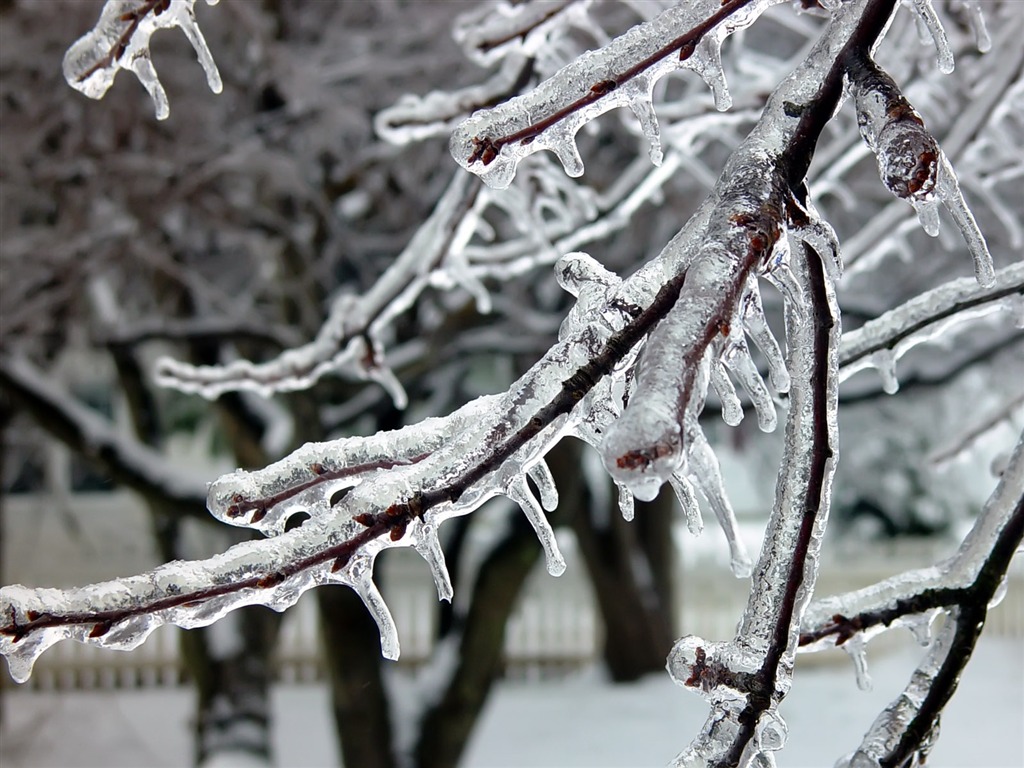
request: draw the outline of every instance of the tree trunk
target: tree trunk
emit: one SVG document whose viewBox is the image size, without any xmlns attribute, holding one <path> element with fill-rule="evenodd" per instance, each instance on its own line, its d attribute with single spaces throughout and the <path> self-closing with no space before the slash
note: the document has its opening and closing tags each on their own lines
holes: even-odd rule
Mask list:
<svg viewBox="0 0 1024 768">
<path fill-rule="evenodd" d="M 494 683 L 501 673 L 506 625 L 527 577 L 540 558 L 541 548 L 534 532 L 522 515 L 515 514 L 510 522 L 509 532 L 494 548 L 481 565 L 473 589 L 472 600 L 459 637 L 458 664 L 440 700 L 426 712 L 421 722 L 415 761 L 416 768 L 453 768 L 457 765 Z"/>
<path fill-rule="evenodd" d="M 391 713 L 382 675 L 384 661 L 381 656 L 379 634 L 375 623 L 357 594 L 347 587 L 322 586 L 317 591 L 324 651 L 324 660 L 331 692 L 332 710 L 344 765 L 356 768 L 393 768 L 397 764 L 393 748 Z"/>
<path fill-rule="evenodd" d="M 633 681 L 649 673 L 663 671 L 667 655 L 674 642 L 671 587 L 674 552 L 671 536 L 673 501 L 664 489 L 655 502 L 637 505 L 635 521 L 626 523 L 619 513 L 615 488 L 610 493 L 609 509 L 600 511 L 594 508 L 595 500 L 579 470 L 581 447 L 576 441 L 563 440 L 549 455 L 549 462 L 560 489 L 560 498 L 574 506 L 567 509 L 593 586 L 605 629 L 603 656 L 612 680 L 619 682 Z"/>
</svg>

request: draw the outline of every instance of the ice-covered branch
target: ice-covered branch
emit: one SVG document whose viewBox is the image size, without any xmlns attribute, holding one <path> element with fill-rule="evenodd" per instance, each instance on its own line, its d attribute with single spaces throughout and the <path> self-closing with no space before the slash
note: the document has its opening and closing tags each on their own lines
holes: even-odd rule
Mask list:
<svg viewBox="0 0 1024 768">
<path fill-rule="evenodd" d="M 991 282 L 986 288 L 969 278 L 957 279 L 919 295 L 857 329 L 844 335 L 840 350 L 840 374 L 843 381 L 864 368 L 875 367 L 881 373 L 886 391 L 892 393 L 899 389 L 895 369 L 897 360 L 915 346 L 943 336 L 954 326 L 996 312 L 1019 312 L 1024 295 L 1024 263 L 1015 263 L 996 271 Z"/>
<path fill-rule="evenodd" d="M 975 274 L 980 284 L 987 285 L 992 281 L 993 264 L 985 240 L 965 201 L 952 166 L 921 118 L 906 99 L 893 79 L 886 73 L 866 53 L 853 57 L 847 69 L 856 103 L 858 122 L 864 140 L 877 158 L 880 176 L 888 189 L 896 196 L 905 199 L 913 205 L 926 232 L 934 238 L 939 230 L 938 206 L 940 202 L 947 208 L 964 237 L 975 263 Z"/>
<path fill-rule="evenodd" d="M 956 554 L 948 560 L 926 568 L 906 572 L 854 592 L 815 601 L 806 614 L 800 639 L 802 650 L 817 651 L 843 644 L 856 635 L 866 641 L 891 626 L 928 627 L 939 609 L 979 604 L 980 595 L 994 589 L 1002 579 L 1024 531 L 1024 436 L 1021 437 L 998 485 Z"/>
<path fill-rule="evenodd" d="M 575 145 L 575 134 L 584 124 L 617 107 L 628 107 L 635 113 L 650 143 L 651 160 L 657 164 L 662 160 L 660 131 L 652 103 L 652 89 L 659 78 L 684 66 L 697 71 L 714 89 L 718 106 L 723 110 L 732 105 L 721 64 L 721 44 L 728 35 L 753 23 L 760 14 L 779 0 L 704 0 L 670 9 L 651 21 L 635 27 L 602 48 L 579 57 L 528 94 L 513 99 L 493 109 L 474 116 L 455 129 L 449 145 L 454 158 L 467 169 L 479 174 L 489 185 L 503 189 L 511 183 L 520 160 L 542 148 L 554 152 L 570 177 L 583 174 L 583 162 Z"/>
<path fill-rule="evenodd" d="M 734 641 L 712 643 L 692 635 L 680 639 L 670 655 L 667 668 L 675 681 L 705 696 L 712 708 L 703 731 L 675 761 L 682 766 L 748 764 L 762 753 L 782 749 L 787 729 L 776 708 L 789 689 L 800 618 L 816 582 L 818 552 L 828 514 L 831 479 L 836 459 L 837 349 L 839 330 L 833 288 L 826 282 L 818 256 L 805 247 L 806 258 L 793 264 L 793 271 L 810 300 L 809 308 L 790 307 L 787 314 L 792 382 L 786 434 L 786 449 L 764 547 L 753 576 L 749 602 Z"/>
<path fill-rule="evenodd" d="M 25 411 L 34 415 L 41 426 L 61 439 L 64 443 L 100 465 L 117 481 L 147 497 L 156 499 L 171 512 L 205 518 L 206 483 L 193 474 L 177 470 L 163 456 L 144 444 L 116 430 L 114 426 L 57 388 L 42 371 L 23 358 L 0 355 L 0 388 Z"/>
<path fill-rule="evenodd" d="M 903 693 L 879 715 L 856 751 L 839 764 L 846 766 L 904 766 L 934 738 L 939 715 L 956 688 L 962 672 L 970 658 L 990 607 L 998 600 L 1008 568 L 1024 537 L 1024 438 L 1022 434 L 1000 482 L 957 553 L 947 561 L 925 569 L 908 572 L 851 593 L 815 602 L 808 610 L 800 642 L 804 649 L 813 651 L 857 641 L 853 653 L 862 656 L 864 641 L 892 626 L 906 626 L 931 647 Z M 947 613 L 940 636 L 932 641 L 929 628 L 939 612 Z M 858 667 L 866 666 L 861 657 Z"/>
<path fill-rule="evenodd" d="M 210 89 L 216 94 L 222 91 L 221 77 L 195 17 L 195 0 L 107 0 L 96 26 L 69 49 L 64 58 L 64 74 L 68 84 L 93 99 L 102 99 L 120 69 L 131 69 L 154 101 L 157 119 L 163 120 L 169 116 L 169 106 L 166 94 L 151 60 L 149 45 L 152 34 L 159 29 L 180 27 L 192 45 L 205 72 Z M 208 5 L 214 5 L 220 0 L 207 0 Z"/>
<path fill-rule="evenodd" d="M 421 291 L 433 282 L 468 281 L 472 290 L 479 293 L 483 288 L 445 257 L 460 247 L 459 238 L 468 238 L 476 223 L 466 215 L 473 211 L 480 186 L 467 174 L 457 173 L 431 215 L 418 230 L 405 249 L 368 292 L 361 296 L 342 294 L 333 301 L 328 317 L 312 342 L 286 351 L 274 359 L 261 363 L 242 360 L 218 366 L 197 366 L 169 358 L 160 358 L 156 368 L 157 383 L 187 392 L 195 392 L 212 399 L 227 391 L 248 390 L 267 396 L 276 392 L 304 389 L 329 372 L 347 371 L 362 378 L 379 381 L 401 408 L 407 400 L 401 386 L 383 360 L 381 336 L 389 321 L 410 305 Z"/>
</svg>

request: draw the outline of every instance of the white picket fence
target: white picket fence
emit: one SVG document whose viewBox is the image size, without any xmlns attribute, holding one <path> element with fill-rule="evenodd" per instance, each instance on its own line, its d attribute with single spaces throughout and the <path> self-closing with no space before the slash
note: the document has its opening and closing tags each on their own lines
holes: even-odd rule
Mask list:
<svg viewBox="0 0 1024 768">
<path fill-rule="evenodd" d="M 540 571 L 532 576 L 506 629 L 505 650 L 506 674 L 516 677 L 544 677 L 585 666 L 598 660 L 601 646 L 601 625 L 582 563 L 575 563 L 557 580 Z M 72 642 L 60 643 L 42 656 L 28 685 L 40 689 L 78 689 L 174 686 L 186 680 L 177 645 L 177 628 L 162 627 L 134 652 L 120 653 Z M 748 581 L 733 579 L 720 564 L 693 557 L 686 563 L 684 552 L 677 609 L 678 625 L 683 631 L 711 639 L 725 639 L 732 635 L 745 601 Z M 402 648 L 401 664 L 415 669 L 429 659 L 436 630 L 436 595 L 421 563 L 389 557 L 384 592 L 400 632 Z M 288 683 L 318 680 L 322 674 L 315 595 L 307 594 L 284 616 L 276 665 L 279 679 Z M 821 572 L 819 595 L 866 585 L 891 574 L 893 561 L 909 567 L 931 561 L 931 551 L 907 553 L 908 544 L 875 561 L 858 558 L 831 564 Z M 1009 577 L 1007 596 L 990 614 L 985 632 L 993 635 L 1024 638 L 1024 563 L 1016 562 Z M 3 684 L 11 684 L 7 675 L 0 675 Z M 842 654 L 829 654 L 842 661 Z"/>
</svg>

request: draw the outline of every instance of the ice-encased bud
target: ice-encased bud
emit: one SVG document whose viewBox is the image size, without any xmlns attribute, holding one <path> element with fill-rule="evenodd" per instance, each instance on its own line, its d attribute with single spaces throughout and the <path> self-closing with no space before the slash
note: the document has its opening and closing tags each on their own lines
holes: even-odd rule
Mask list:
<svg viewBox="0 0 1024 768">
<path fill-rule="evenodd" d="M 150 59 L 149 45 L 152 34 L 158 29 L 180 27 L 193 47 L 206 75 L 209 87 L 215 93 L 220 93 L 223 87 L 220 75 L 210 51 L 195 19 L 194 7 L 196 0 L 172 0 L 162 11 L 159 6 L 146 10 L 133 0 L 107 0 L 95 26 L 68 49 L 63 62 L 63 73 L 68 84 L 90 98 L 101 99 L 112 85 L 118 71 L 126 68 L 133 72 L 153 99 L 158 120 L 169 117 L 169 106 L 166 95 Z M 206 0 L 209 5 L 215 5 L 218 0 Z"/>
<path fill-rule="evenodd" d="M 668 408 L 646 404 L 629 410 L 608 429 L 601 448 L 606 469 L 616 482 L 626 486 L 641 501 L 653 501 L 662 485 L 677 471 L 683 461 L 681 428 L 677 419 Z"/>
</svg>

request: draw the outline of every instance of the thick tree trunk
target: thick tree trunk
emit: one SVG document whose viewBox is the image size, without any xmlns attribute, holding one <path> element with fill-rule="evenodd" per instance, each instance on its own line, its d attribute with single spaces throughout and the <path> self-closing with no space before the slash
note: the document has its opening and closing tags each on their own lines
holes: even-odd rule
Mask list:
<svg viewBox="0 0 1024 768">
<path fill-rule="evenodd" d="M 397 764 L 393 750 L 391 714 L 382 675 L 385 662 L 381 656 L 379 634 L 375 623 L 356 593 L 346 587 L 323 586 L 316 591 L 320 613 L 325 662 L 331 693 L 332 710 L 344 765 L 356 768 L 392 768 Z"/>
<path fill-rule="evenodd" d="M 415 761 L 416 768 L 453 768 L 457 765 L 494 683 L 502 671 L 505 628 L 526 579 L 540 558 L 541 548 L 532 529 L 521 515 L 515 514 L 511 520 L 509 532 L 494 548 L 481 566 L 474 584 L 471 603 L 463 624 L 459 639 L 458 664 L 440 700 L 426 712 L 421 722 Z"/>
<path fill-rule="evenodd" d="M 564 440 L 549 456 L 549 463 L 559 485 L 562 502 L 573 506 L 565 511 L 571 520 L 593 587 L 605 629 L 603 656 L 611 678 L 617 682 L 633 681 L 648 673 L 663 671 L 667 655 L 673 644 L 672 575 L 674 552 L 671 536 L 673 500 L 665 491 L 652 504 L 638 504 L 634 522 L 625 522 L 619 512 L 614 488 L 610 495 L 609 510 L 594 509 L 595 501 L 579 471 L 581 444 Z"/>
</svg>

